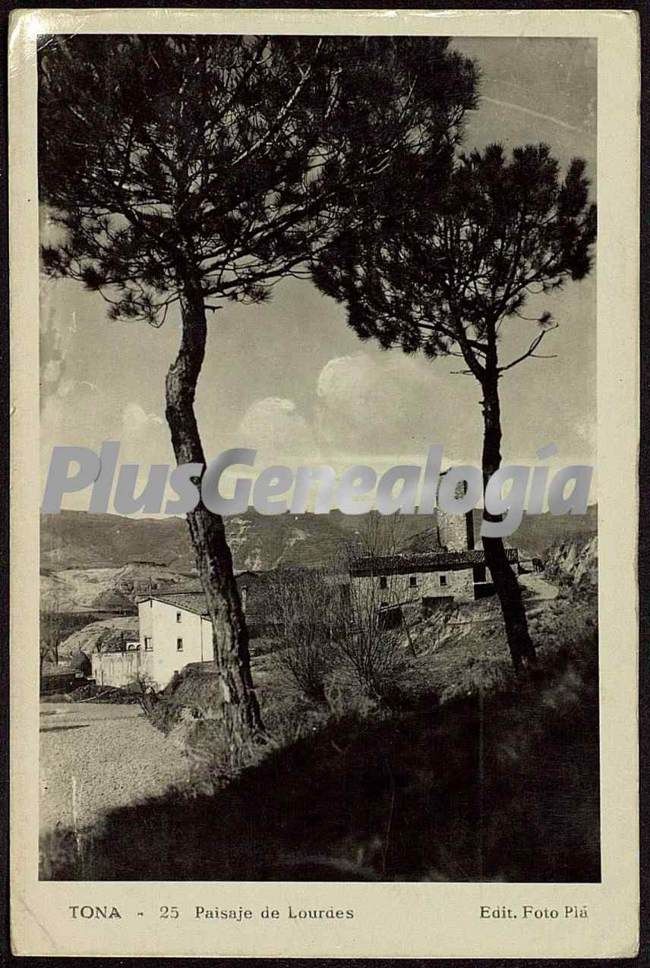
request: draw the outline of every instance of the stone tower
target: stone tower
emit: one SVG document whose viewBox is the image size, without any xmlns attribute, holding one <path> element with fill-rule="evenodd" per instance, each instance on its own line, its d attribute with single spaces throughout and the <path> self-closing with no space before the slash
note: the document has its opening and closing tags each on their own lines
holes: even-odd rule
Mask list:
<svg viewBox="0 0 650 968">
<path fill-rule="evenodd" d="M 461 551 L 474 549 L 475 545 L 473 514 L 471 510 L 464 514 L 449 514 L 437 508 L 437 516 L 438 532 L 440 544 L 443 549 L 451 551 Z M 466 483 L 461 481 L 457 485 L 454 496 L 458 499 L 462 497 L 466 491 L 467 487 Z"/>
</svg>

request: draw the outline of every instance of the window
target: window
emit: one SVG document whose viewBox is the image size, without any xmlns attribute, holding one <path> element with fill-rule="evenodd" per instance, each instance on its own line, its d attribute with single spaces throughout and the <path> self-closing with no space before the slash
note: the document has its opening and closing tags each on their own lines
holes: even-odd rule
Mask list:
<svg viewBox="0 0 650 968">
<path fill-rule="evenodd" d="M 382 589 L 386 589 L 387 587 L 387 577 L 385 576 L 381 576 L 380 579 L 379 587 Z"/>
<path fill-rule="evenodd" d="M 145 636 L 144 641 L 145 651 L 152 651 L 153 647 L 152 638 L 150 637 Z"/>
<path fill-rule="evenodd" d="M 182 614 L 181 612 L 177 612 L 176 615 L 176 622 L 179 623 L 181 622 L 182 618 Z"/>
<path fill-rule="evenodd" d="M 409 583 L 411 588 L 416 588 L 418 583 L 417 580 L 417 576 L 413 575 L 411 577 L 410 575 Z"/>
<path fill-rule="evenodd" d="M 182 652 L 183 650 L 183 639 L 181 638 L 177 638 L 177 643 L 176 647 L 178 652 Z"/>
<path fill-rule="evenodd" d="M 447 580 L 447 576 L 445 574 L 441 574 L 440 577 L 440 586 L 447 586 L 448 582 Z"/>
</svg>

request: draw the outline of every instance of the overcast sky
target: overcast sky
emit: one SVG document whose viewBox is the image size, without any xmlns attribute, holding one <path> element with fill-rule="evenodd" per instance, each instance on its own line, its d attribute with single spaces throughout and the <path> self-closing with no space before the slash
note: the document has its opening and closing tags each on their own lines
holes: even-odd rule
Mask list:
<svg viewBox="0 0 650 968">
<path fill-rule="evenodd" d="M 344 309 L 319 294 L 310 283 L 289 279 L 275 288 L 273 301 L 260 307 L 227 307 L 210 318 L 211 333 L 197 397 L 199 423 L 208 459 L 229 446 L 258 447 L 258 469 L 266 463 L 332 463 L 338 468 L 361 462 L 380 470 L 395 463 L 423 463 L 429 444 L 443 443 L 447 460 L 479 464 L 481 448 L 480 391 L 473 378 L 451 374 L 460 362 L 454 358 L 429 361 L 361 343 L 346 325 Z M 84 292 L 77 282 L 43 280 L 41 328 L 41 452 L 44 473 L 54 444 L 72 444 L 98 449 L 104 439 L 122 440 L 121 462 L 174 463 L 164 416 L 164 375 L 176 352 L 179 335 L 178 319 L 171 314 L 161 331 L 141 323 L 109 322 L 101 296 Z M 591 179 L 596 175 L 596 49 L 594 41 L 559 39 L 461 39 L 452 45 L 481 62 L 481 107 L 469 117 L 465 140 L 466 149 L 500 140 L 506 147 L 545 140 L 563 165 L 576 154 L 586 158 Z M 596 289 L 594 273 L 585 282 L 568 284 L 565 291 L 529 304 L 530 316 L 549 308 L 561 327 L 546 338 L 544 351 L 557 354 L 556 359 L 528 361 L 508 372 L 501 383 L 505 459 L 533 463 L 536 449 L 553 441 L 560 448 L 556 463 L 595 463 L 596 387 Z M 534 334 L 533 325 L 518 320 L 505 323 L 502 359 L 524 349 Z M 87 507 L 87 495 L 64 501 L 65 507 Z"/>
</svg>

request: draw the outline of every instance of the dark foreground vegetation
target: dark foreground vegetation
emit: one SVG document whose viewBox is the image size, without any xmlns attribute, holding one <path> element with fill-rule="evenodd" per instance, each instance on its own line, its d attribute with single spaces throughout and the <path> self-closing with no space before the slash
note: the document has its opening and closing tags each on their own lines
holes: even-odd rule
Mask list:
<svg viewBox="0 0 650 968">
<path fill-rule="evenodd" d="M 536 672 L 519 679 L 509 669 L 504 641 L 496 648 L 488 622 L 482 638 L 452 637 L 429 653 L 425 647 L 410 671 L 421 685 L 409 690 L 408 683 L 386 703 L 361 702 L 358 691 L 343 681 L 329 688 L 326 703 L 313 702 L 284 686 L 276 691 L 271 676 L 259 692 L 272 739 L 236 775 L 224 776 L 216 750 L 218 719 L 194 719 L 190 700 L 208 710 L 209 676 L 185 680 L 185 700 L 164 704 L 158 715 L 171 743 L 181 735 L 197 762 L 195 782 L 189 788 L 109 813 L 100 829 L 55 832 L 42 845 L 41 877 L 51 879 L 128 880 L 292 880 L 599 881 L 598 661 L 596 631 L 590 619 L 581 624 L 585 633 L 569 641 L 547 634 Z M 574 614 L 571 600 L 552 602 L 534 624 L 561 629 L 562 615 Z M 274 656 L 261 657 L 270 669 Z"/>
</svg>

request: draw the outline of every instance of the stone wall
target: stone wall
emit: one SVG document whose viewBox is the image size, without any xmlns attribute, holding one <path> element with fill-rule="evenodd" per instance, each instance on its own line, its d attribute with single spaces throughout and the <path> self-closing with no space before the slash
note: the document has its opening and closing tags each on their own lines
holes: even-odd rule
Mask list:
<svg viewBox="0 0 650 968">
<path fill-rule="evenodd" d="M 474 597 L 473 575 L 472 568 L 464 568 L 445 572 L 437 571 L 410 574 L 376 575 L 351 578 L 351 595 L 364 608 L 416 603 L 425 598 L 453 598 L 458 601 L 471 601 Z"/>
<path fill-rule="evenodd" d="M 92 677 L 98 686 L 126 687 L 143 675 L 152 676 L 152 653 L 142 653 L 139 649 L 120 652 L 93 653 L 91 657 L 92 669 Z"/>
</svg>

